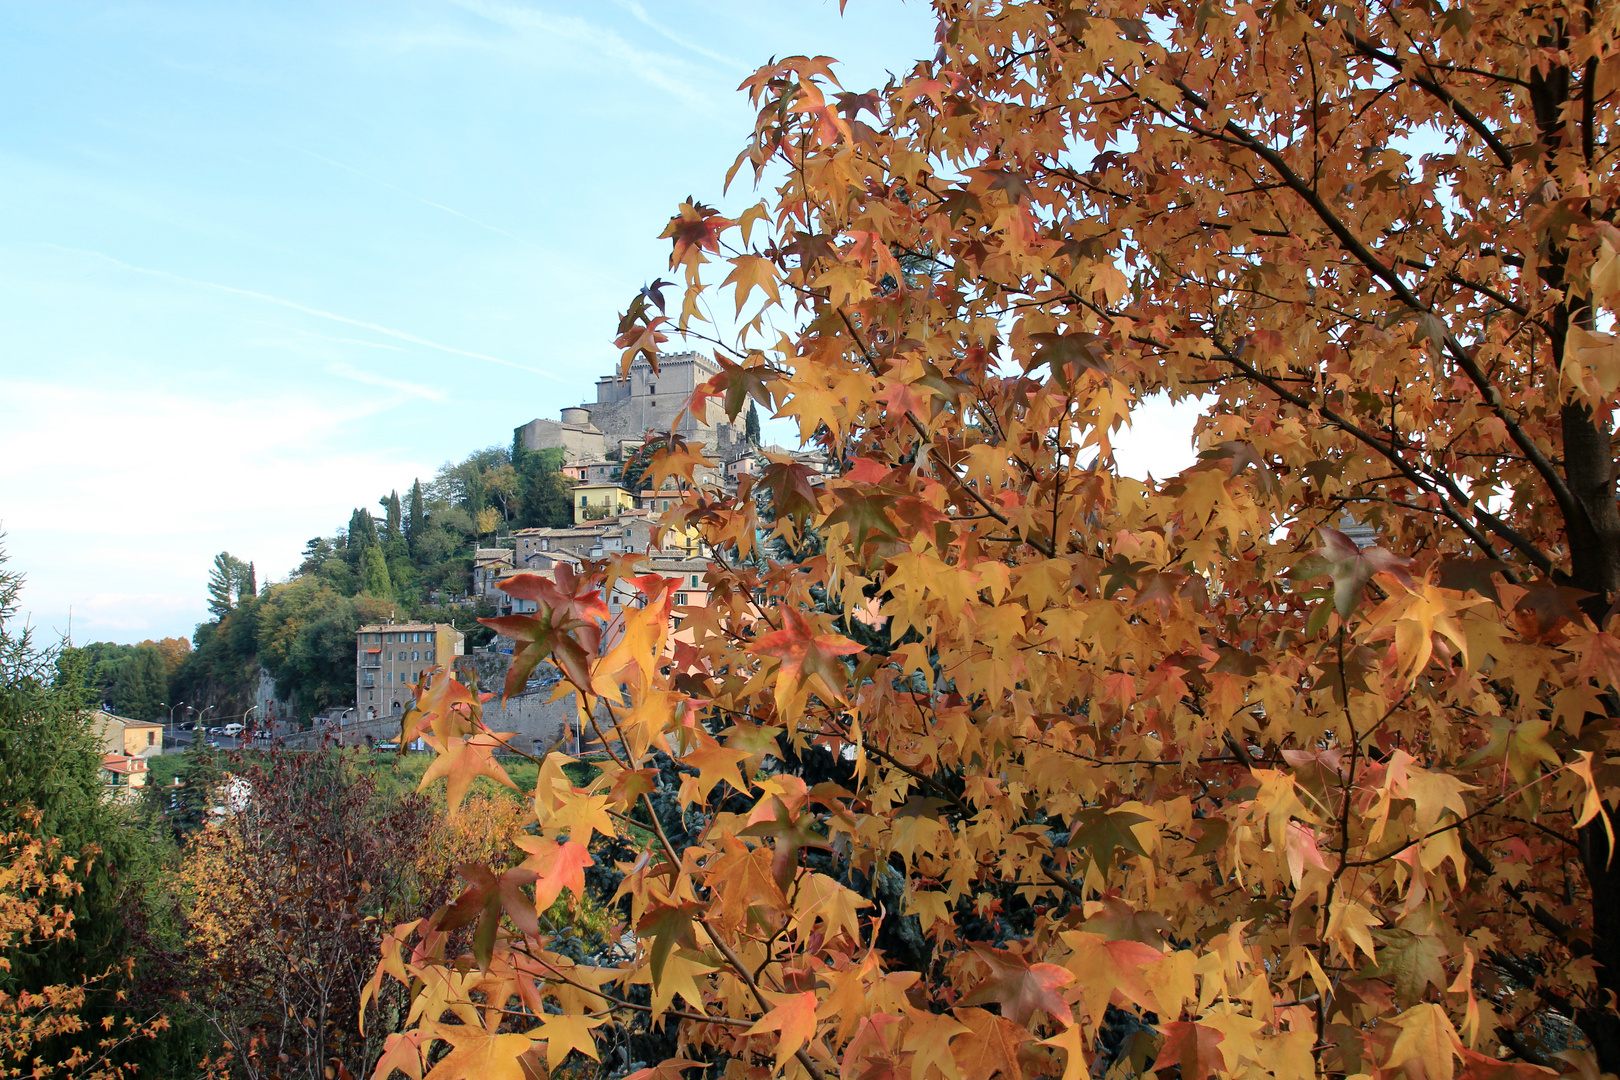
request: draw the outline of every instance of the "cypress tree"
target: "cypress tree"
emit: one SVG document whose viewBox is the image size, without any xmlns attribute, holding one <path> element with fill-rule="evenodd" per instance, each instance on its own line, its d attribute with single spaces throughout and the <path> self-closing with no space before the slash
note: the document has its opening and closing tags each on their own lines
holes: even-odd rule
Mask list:
<svg viewBox="0 0 1620 1080">
<path fill-rule="evenodd" d="M 750 400 L 749 408 L 745 422 L 745 438 L 748 445 L 757 447 L 760 443 L 760 422 L 756 404 Z"/>
<path fill-rule="evenodd" d="M 361 574 L 364 592 L 376 597 L 385 599 L 393 597 L 393 589 L 385 557 L 380 547 L 374 544 L 364 550 L 361 561 Z"/>
<path fill-rule="evenodd" d="M 385 510 L 384 539 L 391 540 L 401 535 L 402 521 L 401 503 L 397 491 L 391 491 L 389 496 L 379 499 L 379 503 Z"/>
<path fill-rule="evenodd" d="M 425 523 L 425 514 L 422 489 L 420 479 L 415 479 L 409 497 L 409 517 L 405 524 L 407 538 L 411 541 L 413 545 Z"/>
</svg>

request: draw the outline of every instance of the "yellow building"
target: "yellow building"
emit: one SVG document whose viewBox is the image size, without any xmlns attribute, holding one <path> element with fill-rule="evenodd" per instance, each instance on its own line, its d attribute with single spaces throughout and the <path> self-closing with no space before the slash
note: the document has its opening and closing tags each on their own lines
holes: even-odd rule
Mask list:
<svg viewBox="0 0 1620 1080">
<path fill-rule="evenodd" d="M 576 524 L 616 517 L 635 508 L 635 496 L 628 490 L 616 484 L 608 483 L 585 483 L 575 485 L 572 492 L 574 504 L 574 520 Z"/>
<path fill-rule="evenodd" d="M 104 753 L 143 758 L 162 754 L 164 725 L 160 723 L 139 721 L 120 717 L 97 709 L 92 711 L 91 718 L 92 726 L 102 741 Z"/>
</svg>

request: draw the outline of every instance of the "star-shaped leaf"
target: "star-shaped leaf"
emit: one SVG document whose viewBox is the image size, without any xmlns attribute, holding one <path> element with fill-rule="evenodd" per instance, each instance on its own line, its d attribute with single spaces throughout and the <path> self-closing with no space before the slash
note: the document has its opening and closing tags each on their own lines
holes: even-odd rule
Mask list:
<svg viewBox="0 0 1620 1080">
<path fill-rule="evenodd" d="M 817 681 L 818 690 L 834 701 L 844 702 L 843 686 L 849 676 L 839 657 L 861 652 L 861 646 L 840 635 L 817 633 L 806 617 L 794 608 L 781 608 L 782 629 L 760 636 L 750 650 L 757 655 L 776 657 L 780 663 L 776 687 L 777 707 L 783 711 L 802 685 L 813 678 Z"/>
<path fill-rule="evenodd" d="M 1190 1022 L 1173 1021 L 1160 1026 L 1166 1038 L 1159 1049 L 1155 1063 L 1157 1072 L 1179 1065 L 1181 1080 L 1207 1080 L 1212 1076 L 1225 1074 L 1227 1070 L 1219 1046 L 1225 1035 L 1210 1026 Z"/>
<path fill-rule="evenodd" d="M 1027 1025 L 1036 1011 L 1068 1024 L 1073 1021 L 1070 1009 L 1058 990 L 1074 981 L 1074 975 L 1064 968 L 1050 963 L 1030 963 L 1028 959 L 1010 951 L 974 945 L 973 950 L 990 968 L 990 974 L 962 999 L 963 1005 L 999 1004 L 1002 1016 L 1019 1025 Z"/>
<path fill-rule="evenodd" d="M 527 1035 L 514 1033 L 493 1034 L 480 1026 L 430 1023 L 422 1026 L 435 1038 L 451 1044 L 452 1050 L 436 1064 L 424 1080 L 528 1080 L 519 1059 L 531 1049 L 532 1041 Z"/>
</svg>

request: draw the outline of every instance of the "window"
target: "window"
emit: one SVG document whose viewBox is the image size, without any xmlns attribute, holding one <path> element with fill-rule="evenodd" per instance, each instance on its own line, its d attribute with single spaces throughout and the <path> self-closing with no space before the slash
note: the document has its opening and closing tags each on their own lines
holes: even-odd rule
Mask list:
<svg viewBox="0 0 1620 1080">
<path fill-rule="evenodd" d="M 385 682 L 391 684 L 392 682 L 392 671 L 385 673 Z"/>
<path fill-rule="evenodd" d="M 154 745 L 155 741 L 155 732 L 148 730 L 148 746 Z"/>
<path fill-rule="evenodd" d="M 363 675 L 363 685 L 368 687 L 374 685 L 374 673 L 370 672 L 365 672 Z"/>
<path fill-rule="evenodd" d="M 581 495 L 579 501 L 579 505 L 584 508 L 587 504 L 587 499 L 585 495 Z"/>
<path fill-rule="evenodd" d="M 367 690 L 367 701 L 375 701 L 374 690 Z"/>
<path fill-rule="evenodd" d="M 701 583 L 700 575 L 694 574 L 691 577 L 691 587 L 695 589 L 700 587 Z"/>
<path fill-rule="evenodd" d="M 648 391 L 649 395 L 656 395 L 656 385 L 652 383 L 649 383 Z"/>
<path fill-rule="evenodd" d="M 435 650 L 428 650 L 425 654 L 425 658 L 427 662 L 434 662 L 435 654 Z"/>
<path fill-rule="evenodd" d="M 419 653 L 416 651 L 412 651 L 411 656 L 413 662 L 419 660 Z"/>
<path fill-rule="evenodd" d="M 675 598 L 676 605 L 688 605 L 688 594 L 684 592 L 677 592 Z"/>
</svg>

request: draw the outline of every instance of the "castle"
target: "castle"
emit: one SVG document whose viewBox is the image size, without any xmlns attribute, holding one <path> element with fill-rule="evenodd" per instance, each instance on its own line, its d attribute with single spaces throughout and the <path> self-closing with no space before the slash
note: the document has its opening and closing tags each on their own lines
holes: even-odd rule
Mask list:
<svg viewBox="0 0 1620 1080">
<path fill-rule="evenodd" d="M 713 360 L 693 351 L 663 356 L 656 374 L 645 356 L 637 356 L 627 377 L 614 374 L 597 379 L 596 401 L 562 409 L 559 421 L 536 419 L 516 430 L 525 449 L 562 449 L 568 462 L 600 459 L 626 445 L 639 446 L 649 431 L 671 431 L 693 443 L 701 443 L 725 461 L 746 446 L 742 426 L 730 424 L 718 402 L 706 402 L 703 416 L 682 415 L 696 387 L 721 370 Z"/>
</svg>

